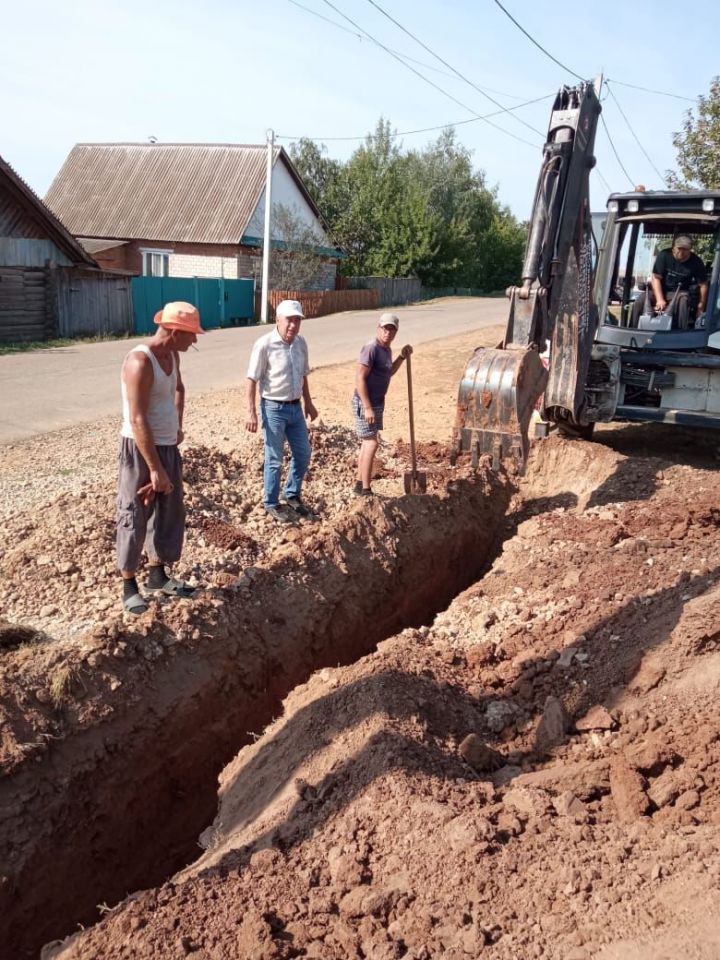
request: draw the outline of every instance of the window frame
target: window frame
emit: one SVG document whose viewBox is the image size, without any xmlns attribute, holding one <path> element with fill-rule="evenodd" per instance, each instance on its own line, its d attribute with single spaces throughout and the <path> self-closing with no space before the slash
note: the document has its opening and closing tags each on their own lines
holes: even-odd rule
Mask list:
<svg viewBox="0 0 720 960">
<path fill-rule="evenodd" d="M 169 277 L 169 259 L 173 251 L 165 248 L 138 248 L 142 258 L 142 276 L 159 277 Z M 161 273 L 153 272 L 152 261 L 153 256 L 158 256 L 163 258 Z"/>
</svg>

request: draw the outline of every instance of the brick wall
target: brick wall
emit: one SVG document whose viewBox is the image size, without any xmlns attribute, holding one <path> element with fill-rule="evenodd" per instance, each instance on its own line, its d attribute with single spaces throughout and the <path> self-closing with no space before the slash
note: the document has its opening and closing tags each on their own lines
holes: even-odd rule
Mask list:
<svg viewBox="0 0 720 960">
<path fill-rule="evenodd" d="M 200 254 L 182 253 L 175 252 L 169 256 L 169 277 L 199 277 L 236 279 L 238 275 L 237 257 L 205 256 Z"/>
<path fill-rule="evenodd" d="M 262 278 L 262 250 L 235 245 L 198 244 L 133 240 L 123 245 L 109 249 L 93 255 L 99 264 L 107 269 L 117 269 L 130 272 L 136 275 L 142 275 L 142 250 L 170 251 L 169 262 L 169 277 L 225 277 L 231 279 L 246 277 L 256 279 L 260 285 Z M 335 290 L 337 266 L 336 261 L 325 261 L 316 275 L 305 287 L 309 290 Z"/>
</svg>

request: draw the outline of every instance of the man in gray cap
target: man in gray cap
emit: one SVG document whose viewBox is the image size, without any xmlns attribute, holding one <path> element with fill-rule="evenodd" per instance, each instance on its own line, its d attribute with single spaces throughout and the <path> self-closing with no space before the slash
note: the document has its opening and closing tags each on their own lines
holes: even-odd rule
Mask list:
<svg viewBox="0 0 720 960">
<path fill-rule="evenodd" d="M 640 315 L 646 312 L 646 297 L 650 296 L 650 302 L 658 313 L 671 312 L 675 319 L 673 325 L 682 330 L 688 329 L 693 312 L 695 317 L 704 313 L 708 294 L 707 272 L 702 259 L 692 252 L 692 239 L 684 234 L 674 237 L 673 246 L 658 253 L 654 264 L 650 283 L 645 294 L 636 301 L 633 308 L 633 326 L 637 327 Z M 697 289 L 697 304 L 691 302 L 691 287 Z"/>
<path fill-rule="evenodd" d="M 378 446 L 378 433 L 383 427 L 384 402 L 391 378 L 399 368 L 403 361 L 413 353 L 412 346 L 406 344 L 393 362 L 391 346 L 399 327 L 399 318 L 393 313 L 384 313 L 380 316 L 374 340 L 366 344 L 361 350 L 356 375 L 356 388 L 351 402 L 357 435 L 360 442 L 360 451 L 358 460 L 357 477 L 353 492 L 360 496 L 372 496 L 371 482 L 374 459 Z"/>
<path fill-rule="evenodd" d="M 256 395 L 259 387 L 264 446 L 264 507 L 270 517 L 283 524 L 312 515 L 301 499 L 302 482 L 310 462 L 311 450 L 305 417 L 314 420 L 318 414 L 310 396 L 307 376 L 310 372 L 306 340 L 298 334 L 304 316 L 301 304 L 293 300 L 284 300 L 276 307 L 276 329 L 255 341 L 249 364 L 246 391 L 247 407 L 246 430 L 257 433 Z M 284 492 L 284 503 L 279 502 L 281 474 L 286 439 L 290 448 L 291 460 Z"/>
</svg>

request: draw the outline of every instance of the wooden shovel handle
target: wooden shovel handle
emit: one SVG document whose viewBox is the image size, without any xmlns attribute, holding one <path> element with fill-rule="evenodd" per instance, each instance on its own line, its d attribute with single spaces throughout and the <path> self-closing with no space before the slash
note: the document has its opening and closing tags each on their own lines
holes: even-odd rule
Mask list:
<svg viewBox="0 0 720 960">
<path fill-rule="evenodd" d="M 416 451 L 415 444 L 414 421 L 412 384 L 411 362 L 411 358 L 409 355 L 406 359 L 407 374 L 408 392 L 409 420 L 410 434 L 411 465 L 413 479 L 417 474 Z"/>
</svg>

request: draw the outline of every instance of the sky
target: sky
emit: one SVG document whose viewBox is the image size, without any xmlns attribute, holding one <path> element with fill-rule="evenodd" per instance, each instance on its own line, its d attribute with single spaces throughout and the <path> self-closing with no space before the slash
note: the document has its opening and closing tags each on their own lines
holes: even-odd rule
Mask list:
<svg viewBox="0 0 720 960">
<path fill-rule="evenodd" d="M 720 27 L 720 2 L 698 0 L 689 16 L 674 0 L 611 0 L 590 4 L 503 0 L 503 6 L 562 66 L 532 45 L 493 0 L 332 0 L 153 0 L 35 0 L 30 8 L 16 2 L 4 10 L 0 44 L 0 88 L 3 92 L 0 154 L 43 197 L 74 143 L 131 141 L 263 143 L 272 128 L 284 146 L 302 135 L 325 142 L 329 156 L 346 159 L 383 116 L 391 122 L 405 148 L 421 148 L 441 132 L 406 133 L 459 121 L 457 135 L 502 201 L 522 220 L 530 213 L 554 93 L 563 85 L 601 74 L 610 81 L 603 91 L 603 115 L 624 170 L 615 156 L 601 124 L 596 139 L 597 171 L 591 177 L 592 209 L 603 210 L 609 192 L 631 189 L 634 183 L 661 188 L 659 175 L 676 165 L 672 137 L 720 69 L 716 50 Z M 506 113 L 491 119 L 507 133 L 474 118 L 500 109 L 489 97 L 508 108 L 547 95 L 544 101 L 514 111 L 533 131 Z M 672 97 L 640 91 L 621 84 L 631 84 L 671 93 Z"/>
</svg>

